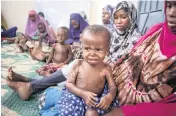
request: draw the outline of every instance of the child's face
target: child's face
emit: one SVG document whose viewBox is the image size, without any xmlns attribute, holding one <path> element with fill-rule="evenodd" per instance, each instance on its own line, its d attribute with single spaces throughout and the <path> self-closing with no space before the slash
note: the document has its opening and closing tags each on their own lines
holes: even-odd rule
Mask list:
<svg viewBox="0 0 176 116">
<path fill-rule="evenodd" d="M 176 34 L 176 1 L 166 1 L 166 15 L 168 23 L 169 28 L 173 31 L 172 32 Z"/>
<path fill-rule="evenodd" d="M 71 20 L 71 23 L 76 30 L 79 26 L 79 23 L 77 21 L 73 20 Z"/>
<path fill-rule="evenodd" d="M 107 24 L 110 20 L 111 16 L 107 10 L 105 9 L 103 9 L 102 14 L 102 20 L 104 24 Z"/>
<path fill-rule="evenodd" d="M 38 30 L 40 33 L 44 33 L 46 28 L 45 29 L 45 25 L 43 24 L 39 24 L 38 26 Z"/>
<path fill-rule="evenodd" d="M 117 29 L 121 31 L 123 31 L 127 29 L 129 27 L 130 23 L 130 19 L 128 15 L 128 13 L 127 13 L 123 10 L 119 10 L 115 12 L 114 17 L 114 23 Z"/>
<path fill-rule="evenodd" d="M 91 65 L 97 65 L 103 62 L 104 59 L 107 54 L 108 56 L 109 44 L 107 41 L 107 37 L 106 39 L 107 35 L 105 33 L 101 33 L 101 32 L 95 35 L 96 34 L 90 34 L 89 32 L 85 32 L 81 37 L 82 46 L 83 52 L 83 56 L 84 60 L 90 64 Z"/>
<path fill-rule="evenodd" d="M 67 39 L 67 35 L 68 36 L 64 30 L 60 28 L 57 33 L 57 37 L 56 41 L 60 43 L 65 43 L 63 42 Z"/>
</svg>

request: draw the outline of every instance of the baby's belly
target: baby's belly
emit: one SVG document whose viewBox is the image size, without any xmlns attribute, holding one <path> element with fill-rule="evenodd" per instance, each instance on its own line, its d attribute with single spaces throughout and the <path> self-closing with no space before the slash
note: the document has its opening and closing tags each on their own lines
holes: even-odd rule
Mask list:
<svg viewBox="0 0 176 116">
<path fill-rule="evenodd" d="M 55 54 L 53 58 L 54 62 L 57 63 L 61 63 L 67 60 L 67 57 L 65 55 Z"/>
<path fill-rule="evenodd" d="M 84 82 L 86 83 L 80 82 L 82 83 L 78 83 L 76 84 L 78 88 L 88 91 L 92 92 L 98 95 L 100 95 L 102 92 L 104 88 L 104 83 L 100 83 L 102 82 L 96 84 L 92 83 L 88 83 Z"/>
</svg>

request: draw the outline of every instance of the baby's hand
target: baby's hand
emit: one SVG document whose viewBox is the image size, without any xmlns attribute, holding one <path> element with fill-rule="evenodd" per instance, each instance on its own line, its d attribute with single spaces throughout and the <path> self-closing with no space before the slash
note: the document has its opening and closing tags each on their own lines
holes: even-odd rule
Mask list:
<svg viewBox="0 0 176 116">
<path fill-rule="evenodd" d="M 98 96 L 94 93 L 87 91 L 83 91 L 81 94 L 81 96 L 84 100 L 86 104 L 90 107 L 95 107 L 96 105 L 95 100 L 96 102 L 96 98 L 94 97 Z"/>
<path fill-rule="evenodd" d="M 105 96 L 101 99 L 101 101 L 95 106 L 101 109 L 107 110 L 112 102 L 112 97 L 111 97 L 107 95 Z"/>
</svg>

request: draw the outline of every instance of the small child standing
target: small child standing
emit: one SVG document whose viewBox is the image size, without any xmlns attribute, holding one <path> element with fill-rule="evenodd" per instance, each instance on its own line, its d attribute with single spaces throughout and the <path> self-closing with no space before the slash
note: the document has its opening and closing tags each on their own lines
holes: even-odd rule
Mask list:
<svg viewBox="0 0 176 116">
<path fill-rule="evenodd" d="M 57 69 L 62 67 L 62 66 L 67 64 L 72 60 L 73 56 L 71 49 L 71 46 L 69 44 L 65 44 L 64 42 L 67 38 L 68 40 L 69 29 L 66 27 L 60 27 L 58 30 L 57 34 L 56 43 L 53 45 L 52 50 L 49 57 L 47 61 L 47 65 L 46 65 L 42 67 L 38 70 L 37 71 L 38 74 L 44 76 L 48 76 L 52 73 L 56 71 Z M 51 62 L 53 63 L 50 63 Z"/>
<path fill-rule="evenodd" d="M 109 48 L 110 42 L 110 37 L 111 39 L 110 33 L 105 27 L 98 25 L 93 25 L 88 27 L 83 31 L 83 32 L 81 36 L 82 47 L 83 51 L 83 59 L 80 59 L 76 61 L 75 62 L 70 73 L 66 82 L 66 88 L 64 88 L 61 97 L 55 107 L 58 111 L 60 116 L 69 116 L 67 115 L 76 116 L 96 116 L 103 115 L 109 111 L 112 107 L 116 107 L 118 104 L 116 100 L 114 100 L 116 95 L 116 91 L 117 91 L 115 83 L 112 77 L 112 72 L 111 67 L 107 64 L 103 62 L 106 55 L 108 55 Z"/>
</svg>

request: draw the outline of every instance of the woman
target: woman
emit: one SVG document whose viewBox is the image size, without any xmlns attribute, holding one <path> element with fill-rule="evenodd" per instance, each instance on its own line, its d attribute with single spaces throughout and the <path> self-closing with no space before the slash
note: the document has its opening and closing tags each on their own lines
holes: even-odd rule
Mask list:
<svg viewBox="0 0 176 116">
<path fill-rule="evenodd" d="M 113 7 L 110 5 L 106 5 L 102 10 L 102 21 L 104 26 L 106 26 L 111 32 L 111 28 L 113 28 L 113 19 L 112 21 Z"/>
<path fill-rule="evenodd" d="M 48 39 L 46 40 L 42 40 L 46 43 L 54 43 L 54 35 L 50 32 L 47 24 L 45 20 L 36 13 L 36 11 L 33 10 L 29 11 L 29 14 L 26 27 L 25 34 L 24 36 L 26 37 L 22 39 L 18 39 L 17 42 L 16 40 L 17 46 L 20 50 L 22 52 L 26 51 L 27 49 L 28 51 L 28 47 L 26 45 L 26 41 L 28 41 L 27 44 L 29 46 L 33 46 L 31 42 L 30 42 L 34 36 L 34 35 L 37 30 L 38 24 L 41 22 L 45 24 L 48 37 Z"/>
<path fill-rule="evenodd" d="M 70 26 L 69 31 L 70 29 L 69 35 L 69 39 L 66 40 L 65 43 L 70 44 L 71 44 L 75 43 L 80 42 L 80 35 L 85 28 L 89 25 L 83 18 L 79 13 L 72 13 L 70 16 Z"/>
<path fill-rule="evenodd" d="M 114 24 L 113 26 L 114 28 L 111 33 L 112 33 L 111 44 L 109 55 L 107 61 L 108 63 L 112 63 L 116 61 L 116 60 L 120 58 L 124 55 L 128 53 L 130 53 L 129 52 L 133 46 L 137 41 L 140 37 L 141 34 L 138 32 L 138 28 L 136 23 L 137 21 L 137 11 L 135 7 L 132 3 L 125 1 L 123 1 L 118 4 L 114 10 L 113 16 Z"/>
<path fill-rule="evenodd" d="M 133 116 L 134 114 L 140 116 L 151 116 L 155 115 L 164 116 L 176 116 L 175 106 L 176 108 L 176 94 L 172 94 L 176 89 L 176 30 L 176 1 L 165 1 L 165 14 L 166 18 L 165 22 L 154 26 L 140 39 L 133 49 L 131 53 L 127 55 L 124 59 L 121 59 L 121 61 L 117 62 L 114 68 L 114 78 L 118 89 L 118 93 L 117 98 L 121 105 L 127 105 L 122 107 L 119 109 L 115 109 L 106 116 L 117 116 L 118 112 L 120 116 L 122 114 L 125 116 Z M 155 101 L 159 101 L 154 103 L 143 103 L 141 102 L 153 102 Z M 137 104 L 137 105 L 133 106 L 129 106 L 127 104 Z M 162 98 L 167 97 L 164 99 Z M 137 103 L 142 103 L 138 104 Z"/>
</svg>

